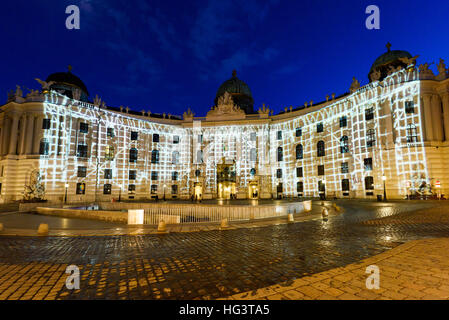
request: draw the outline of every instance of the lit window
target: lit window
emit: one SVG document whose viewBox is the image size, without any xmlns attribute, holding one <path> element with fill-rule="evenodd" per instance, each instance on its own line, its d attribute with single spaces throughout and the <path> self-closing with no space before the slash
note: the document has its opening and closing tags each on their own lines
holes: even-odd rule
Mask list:
<svg viewBox="0 0 449 320">
<path fill-rule="evenodd" d="M 156 194 L 157 192 L 157 185 L 151 185 L 151 194 Z"/>
<path fill-rule="evenodd" d="M 406 138 L 408 143 L 418 142 L 417 128 L 416 127 L 414 124 L 408 124 L 406 130 Z"/>
<path fill-rule="evenodd" d="M 131 183 L 128 187 L 128 193 L 131 194 L 135 194 L 136 189 L 136 185 L 132 184 Z"/>
<path fill-rule="evenodd" d="M 76 188 L 76 194 L 85 194 L 85 183 L 77 183 Z"/>
<path fill-rule="evenodd" d="M 105 147 L 105 159 L 108 160 L 114 160 L 114 146 L 109 146 L 109 145 Z"/>
<path fill-rule="evenodd" d="M 103 193 L 106 194 L 111 194 L 112 187 L 111 184 L 104 184 L 104 188 Z"/>
</svg>

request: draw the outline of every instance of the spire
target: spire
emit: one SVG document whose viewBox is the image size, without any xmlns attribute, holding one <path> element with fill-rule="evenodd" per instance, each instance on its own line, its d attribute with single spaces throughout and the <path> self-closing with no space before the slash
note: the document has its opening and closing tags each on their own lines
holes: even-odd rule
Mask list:
<svg viewBox="0 0 449 320">
<path fill-rule="evenodd" d="M 386 45 L 386 47 L 389 53 L 391 50 L 391 46 L 392 46 L 390 42 L 389 41 Z"/>
<path fill-rule="evenodd" d="M 232 77 L 235 78 L 236 78 L 237 71 L 234 69 L 232 73 Z"/>
<path fill-rule="evenodd" d="M 72 66 L 70 65 L 68 65 L 68 72 L 72 73 L 71 72 L 72 70 Z"/>
</svg>

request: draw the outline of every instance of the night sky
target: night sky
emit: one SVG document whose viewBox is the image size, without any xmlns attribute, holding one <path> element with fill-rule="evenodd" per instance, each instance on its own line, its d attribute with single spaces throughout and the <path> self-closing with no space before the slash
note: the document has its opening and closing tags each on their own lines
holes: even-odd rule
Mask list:
<svg viewBox="0 0 449 320">
<path fill-rule="evenodd" d="M 212 105 L 218 88 L 222 82 L 230 78 L 233 69 L 237 69 L 237 76 L 248 84 L 254 97 L 256 111 L 264 102 L 277 112 L 288 106 L 299 106 L 310 100 L 317 102 L 325 100 L 326 94 L 347 92 L 354 76 L 364 85 L 368 82 L 367 75 L 374 60 L 386 51 L 385 44 L 391 42 L 393 50 L 405 50 L 420 57 L 417 63 L 436 62 L 442 57 L 449 66 L 449 1 L 395 0 L 382 1 L 336 0 L 284 1 L 280 0 L 208 1 L 80 0 L 18 0 L 3 1 L 0 21 L 1 51 L 0 103 L 6 103 L 7 91 L 15 89 L 16 84 L 35 89 L 41 88 L 34 78 L 46 79 L 53 72 L 67 71 L 67 65 L 73 65 L 72 72 L 83 80 L 89 91 L 91 100 L 97 94 L 110 106 L 128 106 L 137 111 L 144 109 L 159 113 L 181 114 L 189 107 L 199 116 L 205 115 Z M 71 4 L 79 5 L 81 12 L 81 30 L 68 30 L 65 26 L 65 7 Z M 381 11 L 380 30 L 367 30 L 365 8 L 371 4 L 378 5 Z"/>
</svg>

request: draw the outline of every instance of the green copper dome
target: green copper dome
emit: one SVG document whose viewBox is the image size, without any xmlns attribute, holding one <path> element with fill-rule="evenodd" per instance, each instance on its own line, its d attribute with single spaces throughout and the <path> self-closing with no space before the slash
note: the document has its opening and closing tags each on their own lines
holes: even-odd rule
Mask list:
<svg viewBox="0 0 449 320">
<path fill-rule="evenodd" d="M 218 98 L 226 92 L 230 93 L 233 99 L 234 103 L 240 107 L 244 111 L 248 114 L 250 113 L 254 113 L 253 109 L 254 101 L 252 97 L 252 94 L 247 84 L 243 81 L 237 78 L 235 69 L 231 79 L 225 81 L 219 88 L 217 92 L 214 102 L 217 106 Z"/>
</svg>

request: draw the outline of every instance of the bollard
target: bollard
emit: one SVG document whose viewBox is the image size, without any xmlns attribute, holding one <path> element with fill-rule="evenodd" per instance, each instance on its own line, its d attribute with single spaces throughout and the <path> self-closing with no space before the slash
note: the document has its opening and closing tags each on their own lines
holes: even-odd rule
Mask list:
<svg viewBox="0 0 449 320">
<path fill-rule="evenodd" d="M 38 235 L 44 236 L 48 235 L 49 229 L 49 228 L 48 224 L 43 224 L 42 222 L 39 226 L 37 231 Z"/>
<path fill-rule="evenodd" d="M 294 222 L 294 218 L 292 213 L 289 213 L 288 216 L 288 222 L 290 223 Z"/>
<path fill-rule="evenodd" d="M 228 220 L 229 219 L 225 218 L 221 220 L 220 230 L 224 230 L 229 228 Z"/>
<path fill-rule="evenodd" d="M 2 223 L 0 223 L 0 232 L 4 230 L 4 227 Z"/>
<path fill-rule="evenodd" d="M 168 233 L 166 226 L 166 224 L 164 220 L 160 220 L 160 221 L 158 225 L 157 233 L 161 234 L 166 233 Z"/>
</svg>

